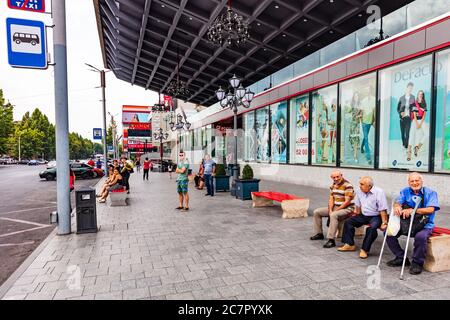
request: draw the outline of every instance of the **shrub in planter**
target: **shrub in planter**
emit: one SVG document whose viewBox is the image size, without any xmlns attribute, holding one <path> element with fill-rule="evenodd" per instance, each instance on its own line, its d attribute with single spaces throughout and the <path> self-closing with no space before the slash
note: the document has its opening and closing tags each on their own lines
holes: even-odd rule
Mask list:
<svg viewBox="0 0 450 320">
<path fill-rule="evenodd" d="M 254 192 L 259 191 L 259 179 L 254 179 L 254 176 L 252 168 L 247 164 L 248 165 L 245 165 L 243 169 L 242 176 L 240 179 L 236 180 L 236 198 L 238 198 L 242 200 L 247 200 L 251 199 L 251 192 Z"/>
<path fill-rule="evenodd" d="M 215 186 L 216 192 L 221 191 L 230 191 L 230 186 L 229 177 L 226 173 L 224 164 L 216 164 L 216 168 L 215 175 L 214 180 L 215 178 Z"/>
</svg>

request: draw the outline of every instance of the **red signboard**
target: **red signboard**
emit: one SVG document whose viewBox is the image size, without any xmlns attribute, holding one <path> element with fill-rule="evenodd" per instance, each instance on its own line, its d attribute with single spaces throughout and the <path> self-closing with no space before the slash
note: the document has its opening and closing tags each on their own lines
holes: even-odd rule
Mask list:
<svg viewBox="0 0 450 320">
<path fill-rule="evenodd" d="M 23 10 L 27 11 L 38 12 L 45 12 L 45 0 L 8 0 L 8 7 L 11 9 Z"/>
<path fill-rule="evenodd" d="M 130 123 L 129 125 L 129 129 L 138 130 L 151 130 L 151 124 L 149 123 Z"/>
</svg>

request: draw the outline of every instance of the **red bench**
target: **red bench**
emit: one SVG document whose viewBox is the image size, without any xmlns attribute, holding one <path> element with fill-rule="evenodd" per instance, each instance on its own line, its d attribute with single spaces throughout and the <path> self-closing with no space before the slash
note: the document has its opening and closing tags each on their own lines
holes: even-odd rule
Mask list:
<svg viewBox="0 0 450 320">
<path fill-rule="evenodd" d="M 283 211 L 282 218 L 292 218 L 307 217 L 307 211 L 309 207 L 309 199 L 300 198 L 294 195 L 271 191 L 264 192 L 251 192 L 253 202 L 252 206 L 255 207 L 273 206 L 273 201 L 281 203 L 281 207 Z"/>
<path fill-rule="evenodd" d="M 123 188 L 111 190 L 109 195 L 110 201 L 110 206 L 126 206 L 127 204 L 127 193 L 125 187 L 121 187 Z"/>
</svg>

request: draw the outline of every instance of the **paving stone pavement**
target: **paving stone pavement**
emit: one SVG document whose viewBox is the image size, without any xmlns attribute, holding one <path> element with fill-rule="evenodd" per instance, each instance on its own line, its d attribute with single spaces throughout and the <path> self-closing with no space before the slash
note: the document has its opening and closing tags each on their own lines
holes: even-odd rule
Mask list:
<svg viewBox="0 0 450 320">
<path fill-rule="evenodd" d="M 178 206 L 175 180 L 170 180 L 168 174 L 152 173 L 148 182 L 141 181 L 141 175 L 134 173 L 130 181 L 129 205 L 125 207 L 111 207 L 107 204 L 97 204 L 97 219 L 100 229 L 98 233 L 55 236 L 6 293 L 3 299 L 87 299 L 91 300 L 130 299 L 341 299 L 450 299 L 450 272 L 433 273 L 425 272 L 419 276 L 411 276 L 406 269 L 406 281 L 399 280 L 400 270 L 382 266 L 380 276 L 371 269 L 376 264 L 382 241 L 380 234 L 367 261 L 359 260 L 357 252 L 341 253 L 334 249 L 324 249 L 322 241 L 309 241 L 312 231 L 312 218 L 282 219 L 280 206 L 260 208 L 251 208 L 251 201 L 241 201 L 233 198 L 227 193 L 217 193 L 215 197 L 204 196 L 204 191 L 198 191 L 190 184 L 190 212 L 180 212 L 174 208 Z M 313 209 L 326 203 L 328 190 L 309 187 L 262 181 L 259 190 L 276 190 L 310 198 L 310 216 Z M 450 214 L 442 213 L 437 216 L 437 225 L 450 226 Z M 382 262 L 392 258 L 387 249 Z M 356 237 L 356 245 L 360 247 L 362 239 Z M 447 207 L 441 212 L 449 212 Z"/>
</svg>

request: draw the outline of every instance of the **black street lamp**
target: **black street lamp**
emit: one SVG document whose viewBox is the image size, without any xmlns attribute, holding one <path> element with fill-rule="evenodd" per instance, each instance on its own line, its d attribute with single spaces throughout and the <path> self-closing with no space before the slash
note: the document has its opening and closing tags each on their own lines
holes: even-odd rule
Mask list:
<svg viewBox="0 0 450 320">
<path fill-rule="evenodd" d="M 216 91 L 216 95 L 219 101 L 222 108 L 229 108 L 233 111 L 234 115 L 234 161 L 232 169 L 233 173 L 233 179 L 231 189 L 231 195 L 234 196 L 236 195 L 236 181 L 238 178 L 239 173 L 239 169 L 237 157 L 237 149 L 238 151 L 237 142 L 237 117 L 238 107 L 249 108 L 255 94 L 255 93 L 248 89 L 247 90 L 243 87 L 241 79 L 237 78 L 235 74 L 230 80 L 229 78 L 229 83 L 231 87 L 227 94 L 224 89 L 220 88 Z"/>
<path fill-rule="evenodd" d="M 167 132 L 163 133 L 163 129 L 160 127 L 158 131 L 153 134 L 155 140 L 159 140 L 160 142 L 160 155 L 161 165 L 160 169 L 162 173 L 163 171 L 163 140 L 167 140 L 167 139 L 169 135 Z"/>
</svg>

